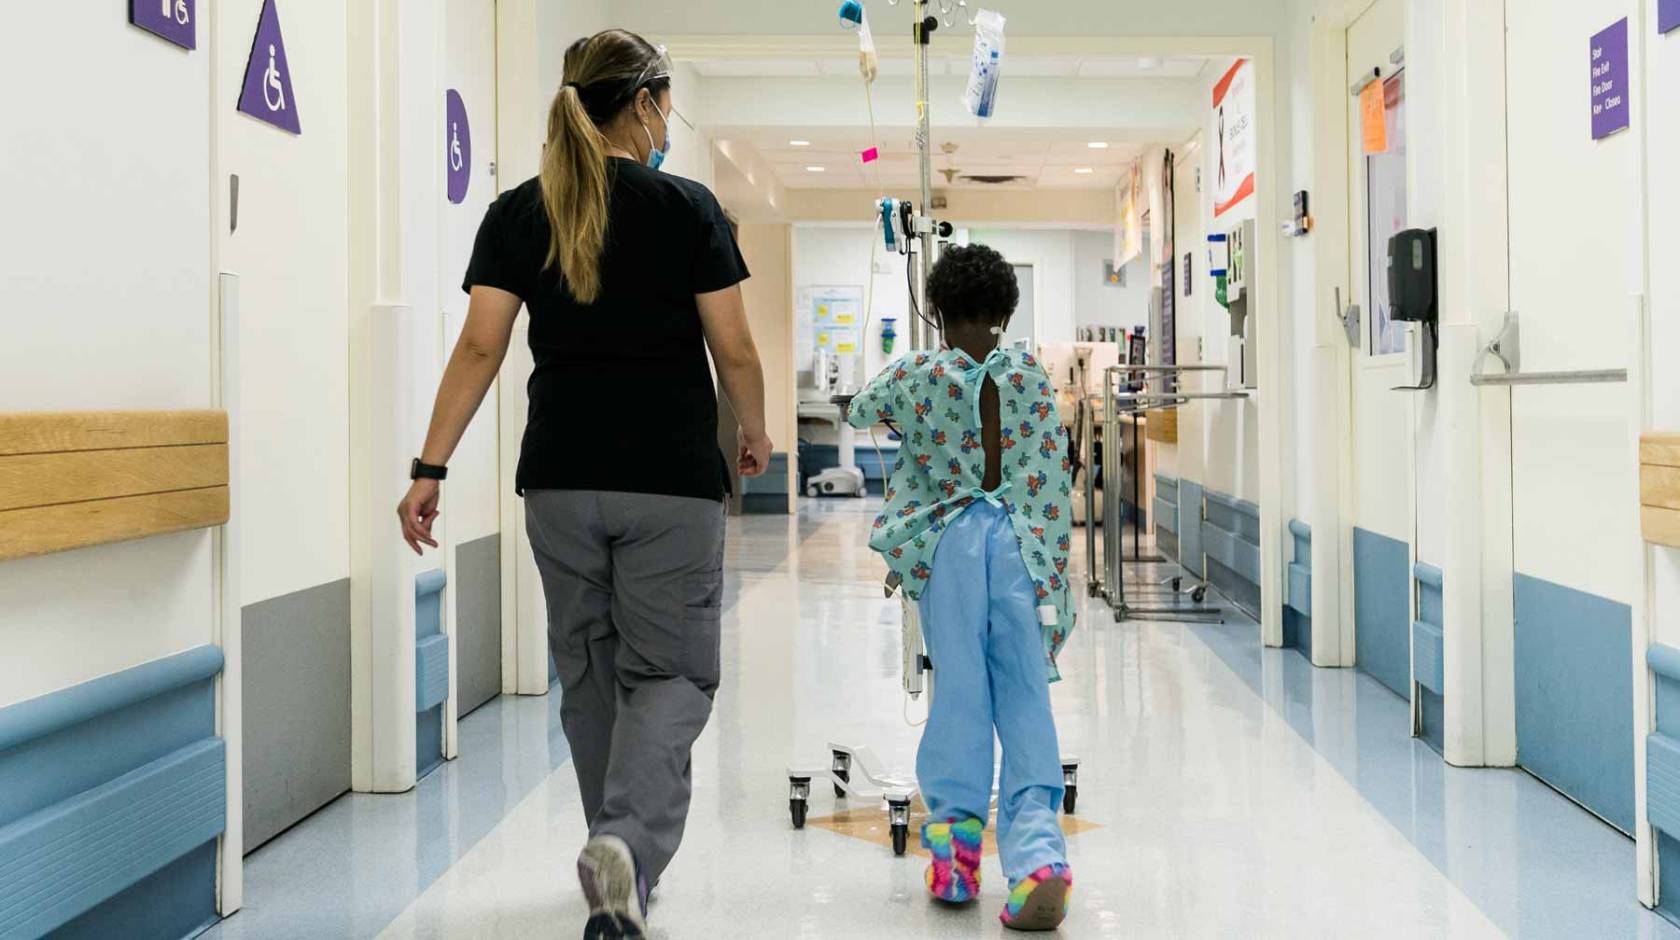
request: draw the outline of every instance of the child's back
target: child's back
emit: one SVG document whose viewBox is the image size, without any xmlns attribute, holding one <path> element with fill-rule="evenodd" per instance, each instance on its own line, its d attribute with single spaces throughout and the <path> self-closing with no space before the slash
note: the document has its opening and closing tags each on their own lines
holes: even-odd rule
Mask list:
<svg viewBox="0 0 1680 940">
<path fill-rule="evenodd" d="M 1031 574 L 1044 635 L 1044 657 L 1052 679 L 1056 676 L 1054 660 L 1073 625 L 1072 592 L 1068 575 L 1071 546 L 1071 461 L 1050 382 L 1031 354 L 996 348 L 982 360 L 960 350 L 913 353 L 888 368 L 852 402 L 851 421 L 862 428 L 881 420 L 898 425 L 903 441 L 888 484 L 887 501 L 870 542 L 900 576 L 910 597 L 919 598 L 931 574 L 938 543 L 949 523 L 977 501 L 1000 507 L 1012 519 L 1024 562 Z"/>
<path fill-rule="evenodd" d="M 890 421 L 901 429 L 900 452 L 871 541 L 921 609 L 923 631 L 935 677 L 933 701 L 918 756 L 918 777 L 930 817 L 921 839 L 932 855 L 927 886 L 938 899 L 962 903 L 978 896 L 982 836 L 992 797 L 994 729 L 1004 753 L 998 793 L 998 845 L 1011 892 L 1001 919 L 1020 929 L 1053 929 L 1064 917 L 1071 883 L 1057 811 L 1062 799 L 1061 769 L 1048 685 L 1057 676 L 1056 657 L 1074 623 L 1068 573 L 1071 538 L 1071 464 L 1051 385 L 1031 355 L 995 348 L 1019 298 L 1012 268 L 995 251 L 976 246 L 947 249 L 929 278 L 929 301 L 940 312 L 946 350 L 906 355 L 875 379 L 853 400 L 850 421 L 859 428 Z"/>
</svg>

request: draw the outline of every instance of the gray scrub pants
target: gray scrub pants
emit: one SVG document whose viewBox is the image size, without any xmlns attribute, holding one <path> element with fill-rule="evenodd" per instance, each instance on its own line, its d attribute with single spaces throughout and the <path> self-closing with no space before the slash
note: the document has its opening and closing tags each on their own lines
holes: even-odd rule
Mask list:
<svg viewBox="0 0 1680 940">
<path fill-rule="evenodd" d="M 657 881 L 680 845 L 691 798 L 691 748 L 708 720 L 719 679 L 724 507 L 711 500 L 615 492 L 532 490 L 525 493 L 528 532 L 547 601 L 550 646 L 563 690 L 560 710 L 591 836 L 615 835 L 627 842 L 649 884 Z"/>
</svg>

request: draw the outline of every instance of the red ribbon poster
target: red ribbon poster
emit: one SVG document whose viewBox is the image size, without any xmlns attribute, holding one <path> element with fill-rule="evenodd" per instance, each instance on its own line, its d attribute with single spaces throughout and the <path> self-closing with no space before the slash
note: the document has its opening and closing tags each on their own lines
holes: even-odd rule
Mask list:
<svg viewBox="0 0 1680 940">
<path fill-rule="evenodd" d="M 1239 59 L 1214 88 L 1212 117 L 1216 140 L 1214 176 L 1215 216 L 1222 215 L 1252 195 L 1255 189 L 1256 147 L 1254 70 L 1251 60 Z"/>
</svg>

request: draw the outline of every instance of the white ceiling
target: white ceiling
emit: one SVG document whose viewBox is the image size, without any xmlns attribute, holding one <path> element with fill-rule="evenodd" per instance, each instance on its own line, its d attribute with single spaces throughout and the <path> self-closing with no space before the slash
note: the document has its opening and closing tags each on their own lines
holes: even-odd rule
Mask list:
<svg viewBox="0 0 1680 940">
<path fill-rule="evenodd" d="M 804 56 L 778 50 L 744 54 L 697 55 L 683 60 L 719 92 L 732 83 L 754 87 L 740 102 L 747 110 L 736 127 L 708 126 L 713 138 L 756 151 L 787 189 L 879 189 L 901 193 L 919 186 L 919 166 L 913 138 L 913 111 L 898 110 L 896 125 L 877 101 L 881 122 L 878 140 L 865 123 L 857 88 L 858 56 L 828 52 Z M 1049 126 L 1023 113 L 1012 123 L 935 122 L 933 146 L 934 186 L 939 189 L 983 188 L 1112 190 L 1145 147 L 1159 133 L 1140 133 L 1140 126 Z M 1088 55 L 1072 53 L 1005 58 L 1003 76 L 1037 84 L 1061 105 L 1082 99 L 1092 104 L 1070 112 L 1106 125 L 1099 102 L 1173 100 L 1208 69 L 1210 58 L 1197 56 Z M 930 68 L 935 82 L 962 83 L 970 68 L 967 48 L 931 57 Z M 811 96 L 786 114 L 809 114 L 805 127 L 760 120 L 769 101 L 791 94 Z M 880 59 L 881 77 L 902 86 L 913 66 L 908 56 Z M 881 159 L 865 165 L 860 153 L 878 146 Z M 836 126 L 817 115 L 857 114 Z M 1018 177 L 1006 183 L 981 183 L 971 177 Z M 1186 114 L 1183 124 L 1193 125 L 1194 117 Z"/>
<path fill-rule="evenodd" d="M 1208 60 L 1200 57 L 1113 57 L 1025 56 L 1006 58 L 1003 73 L 1007 76 L 1055 78 L 1195 78 L 1201 74 Z M 702 77 L 735 78 L 776 78 L 856 76 L 858 67 L 857 56 L 806 59 L 772 58 L 757 59 L 747 58 L 694 59 L 691 63 Z M 966 76 L 970 68 L 970 55 L 965 54 L 930 57 L 930 74 L 934 76 Z M 890 78 L 912 75 L 910 58 L 881 58 L 879 73 Z"/>
<path fill-rule="evenodd" d="M 1142 153 L 1142 144 L 1113 141 L 1105 149 L 1091 149 L 1090 142 L 1103 140 L 1101 132 L 1070 133 L 969 127 L 935 131 L 934 151 L 935 187 L 941 189 L 993 186 L 964 180 L 971 176 L 1021 176 L 1010 188 L 1072 188 L 1113 189 L 1127 165 Z M 892 130 L 878 144 L 882 159 L 866 165 L 860 153 L 872 144 L 868 128 L 803 130 L 796 128 L 758 129 L 716 135 L 720 138 L 751 147 L 774 169 L 783 185 L 791 189 L 839 188 L 904 190 L 919 185 L 917 153 L 907 132 Z M 939 171 L 958 171 L 952 183 Z M 794 147 L 794 140 L 810 141 L 808 147 Z"/>
</svg>

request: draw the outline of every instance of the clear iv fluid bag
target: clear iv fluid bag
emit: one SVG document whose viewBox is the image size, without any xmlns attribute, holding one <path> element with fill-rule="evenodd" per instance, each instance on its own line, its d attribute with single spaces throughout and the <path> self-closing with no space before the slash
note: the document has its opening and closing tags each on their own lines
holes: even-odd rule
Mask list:
<svg viewBox="0 0 1680 940">
<path fill-rule="evenodd" d="M 981 9 L 976 19 L 976 32 L 971 72 L 963 98 L 964 107 L 976 118 L 985 119 L 993 116 L 1005 43 L 1004 34 L 1006 19 L 995 11 Z"/>
</svg>

